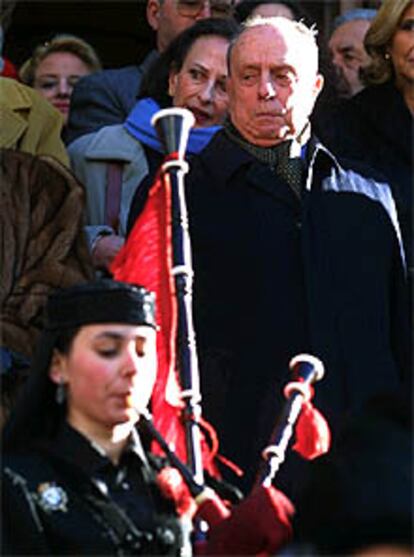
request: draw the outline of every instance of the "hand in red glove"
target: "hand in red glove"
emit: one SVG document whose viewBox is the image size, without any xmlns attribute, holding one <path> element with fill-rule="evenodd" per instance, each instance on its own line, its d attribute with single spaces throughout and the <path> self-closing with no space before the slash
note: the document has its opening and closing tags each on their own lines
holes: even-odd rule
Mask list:
<svg viewBox="0 0 414 557">
<path fill-rule="evenodd" d="M 260 553 L 269 555 L 273 554 L 291 540 L 293 531 L 291 524 L 291 518 L 295 511 L 294 507 L 290 500 L 280 491 L 271 486 L 267 488 L 259 486 L 254 488 L 251 494 L 241 503 L 232 509 L 231 516 L 211 528 L 209 538 L 200 552 L 205 555 L 256 555 Z"/>
</svg>

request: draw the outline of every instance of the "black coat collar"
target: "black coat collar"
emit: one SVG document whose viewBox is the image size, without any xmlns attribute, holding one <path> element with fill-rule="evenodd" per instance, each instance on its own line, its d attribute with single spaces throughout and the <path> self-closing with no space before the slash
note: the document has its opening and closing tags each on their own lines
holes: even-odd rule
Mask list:
<svg viewBox="0 0 414 557">
<path fill-rule="evenodd" d="M 80 433 L 65 422 L 61 426 L 50 450 L 51 455 L 55 458 L 64 461 L 80 470 L 89 477 L 93 477 L 101 470 L 109 466 L 113 466 L 111 462 L 101 449 L 92 443 Z M 149 467 L 148 462 L 137 431 L 134 428 L 127 446 L 123 453 L 122 457 L 132 454 L 137 458 L 142 466 Z"/>
<path fill-rule="evenodd" d="M 216 187 L 227 187 L 233 175 L 243 167 L 252 167 L 248 172 L 247 176 L 250 181 L 259 187 L 268 190 L 263 179 L 269 172 L 268 168 L 240 146 L 230 139 L 226 134 L 224 130 L 220 130 L 213 138 L 209 144 L 197 158 L 200 166 L 199 170 L 195 170 L 195 177 L 198 178 L 198 171 L 200 175 L 204 181 L 208 176 L 208 181 Z M 318 165 L 326 174 L 333 166 L 340 167 L 335 157 L 330 152 L 315 136 L 311 136 L 306 148 L 306 167 L 313 166 L 318 160 Z"/>
</svg>

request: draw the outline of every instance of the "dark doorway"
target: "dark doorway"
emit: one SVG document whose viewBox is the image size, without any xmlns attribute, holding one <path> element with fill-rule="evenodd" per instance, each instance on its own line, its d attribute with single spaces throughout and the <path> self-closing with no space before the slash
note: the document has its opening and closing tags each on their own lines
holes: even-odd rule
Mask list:
<svg viewBox="0 0 414 557">
<path fill-rule="evenodd" d="M 6 32 L 4 54 L 19 67 L 31 54 L 34 47 L 59 33 L 69 33 L 80 36 L 95 47 L 105 67 L 117 67 L 138 63 L 153 46 L 151 31 L 146 21 L 145 12 L 146 0 L 121 1 L 91 0 L 77 1 L 57 0 L 48 1 L 38 0 L 19 1 L 16 5 Z"/>
</svg>

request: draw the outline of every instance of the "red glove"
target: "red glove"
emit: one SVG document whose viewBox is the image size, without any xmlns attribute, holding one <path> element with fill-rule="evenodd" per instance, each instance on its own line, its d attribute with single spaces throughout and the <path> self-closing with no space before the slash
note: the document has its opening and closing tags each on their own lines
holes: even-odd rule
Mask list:
<svg viewBox="0 0 414 557">
<path fill-rule="evenodd" d="M 231 516 L 211 528 L 209 538 L 200 551 L 203 555 L 242 555 L 273 554 L 288 542 L 292 537 L 293 532 L 290 519 L 295 510 L 290 500 L 280 491 L 272 487 L 267 488 L 259 486 L 254 488 L 251 494 L 237 506 L 233 508 Z"/>
</svg>

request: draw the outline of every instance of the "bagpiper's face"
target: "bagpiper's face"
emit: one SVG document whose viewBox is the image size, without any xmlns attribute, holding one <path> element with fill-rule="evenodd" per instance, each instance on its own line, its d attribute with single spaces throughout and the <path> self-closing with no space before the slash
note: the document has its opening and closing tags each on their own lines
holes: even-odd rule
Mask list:
<svg viewBox="0 0 414 557">
<path fill-rule="evenodd" d="M 53 381 L 57 383 L 63 382 L 67 388 L 67 420 L 75 428 L 86 434 L 102 429 L 110 429 L 119 424 L 135 424 L 139 416 L 139 409 L 146 407 L 150 399 L 156 376 L 156 332 L 148 326 L 139 326 L 115 324 L 83 326 L 74 339 L 68 354 L 55 353 L 50 374 Z"/>
</svg>

